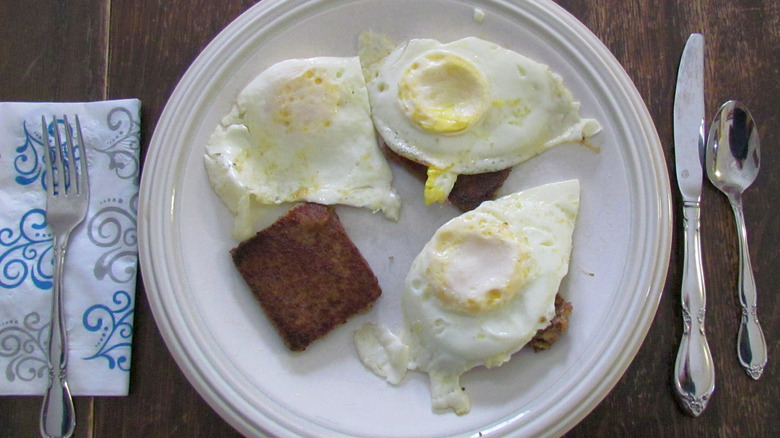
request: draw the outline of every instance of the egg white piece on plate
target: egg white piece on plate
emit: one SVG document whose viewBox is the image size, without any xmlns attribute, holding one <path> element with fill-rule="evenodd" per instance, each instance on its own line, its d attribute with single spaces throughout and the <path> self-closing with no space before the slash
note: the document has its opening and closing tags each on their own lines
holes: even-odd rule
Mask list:
<svg viewBox="0 0 780 438">
<path fill-rule="evenodd" d="M 476 366 L 496 367 L 504 363 L 532 339 L 536 332 L 548 326 L 555 315 L 554 301 L 562 280 L 568 271 L 573 232 L 578 211 L 580 187 L 577 179 L 537 187 L 485 202 L 475 209 L 450 220 L 438 229 L 413 262 L 405 282 L 402 298 L 404 327 L 397 337 L 388 328 L 369 322 L 355 332 L 354 338 L 359 357 L 365 366 L 394 385 L 401 382 L 407 369 L 423 371 L 429 375 L 433 410 L 453 409 L 458 415 L 470 412 L 470 399 L 459 384 L 461 374 Z"/>
<path fill-rule="evenodd" d="M 389 147 L 400 155 L 429 167 L 425 191 L 426 203 L 445 201 L 458 174 L 476 174 L 507 169 L 559 144 L 584 140 L 600 131 L 600 124 L 594 119 L 582 119 L 579 114 L 580 105 L 564 85 L 562 78 L 547 66 L 490 42 L 472 36 L 445 44 L 432 39 L 412 39 L 396 47 L 387 37 L 368 31 L 359 36 L 358 53 L 365 73 L 375 127 Z"/>
<path fill-rule="evenodd" d="M 206 148 L 205 165 L 212 187 L 236 217 L 234 237 L 245 238 L 252 234 L 254 223 L 263 212 L 263 205 L 302 201 L 363 207 L 382 212 L 390 219 L 397 219 L 401 201 L 392 187 L 392 172 L 379 148 L 371 117 L 364 77 L 357 57 L 320 57 L 287 60 L 273 65 L 259 75 L 241 91 L 233 108 L 211 135 Z"/>
</svg>

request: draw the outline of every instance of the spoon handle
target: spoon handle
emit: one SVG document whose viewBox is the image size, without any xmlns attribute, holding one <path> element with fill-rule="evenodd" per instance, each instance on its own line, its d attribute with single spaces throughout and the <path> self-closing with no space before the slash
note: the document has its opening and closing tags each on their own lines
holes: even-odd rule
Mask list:
<svg viewBox="0 0 780 438">
<path fill-rule="evenodd" d="M 733 196 L 730 200 L 734 212 L 739 240 L 739 249 L 740 255 L 738 287 L 740 301 L 742 309 L 741 322 L 738 335 L 737 350 L 740 363 L 744 369 L 753 379 L 758 380 L 762 374 L 767 361 L 767 348 L 763 332 L 758 320 L 757 309 L 757 292 L 748 247 L 746 228 L 742 206 L 741 197 Z"/>
<path fill-rule="evenodd" d="M 704 410 L 715 388 L 715 373 L 710 351 L 705 334 L 705 319 L 706 297 L 703 273 L 700 237 L 700 213 L 699 202 L 685 201 L 683 208 L 684 253 L 681 292 L 682 310 L 684 329 L 675 365 L 675 387 L 679 399 L 683 407 L 691 416 L 699 416 Z"/>
</svg>

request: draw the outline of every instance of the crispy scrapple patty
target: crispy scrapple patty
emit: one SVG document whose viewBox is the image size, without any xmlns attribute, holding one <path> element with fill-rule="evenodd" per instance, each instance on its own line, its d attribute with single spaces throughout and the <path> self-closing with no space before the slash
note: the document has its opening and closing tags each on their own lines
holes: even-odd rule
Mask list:
<svg viewBox="0 0 780 438">
<path fill-rule="evenodd" d="M 290 350 L 301 351 L 355 314 L 369 309 L 382 293 L 378 281 L 370 267 L 346 233 L 333 207 L 307 203 L 294 208 L 270 226 L 230 250 L 235 265 Z"/>
<path fill-rule="evenodd" d="M 537 333 L 530 342 L 535 352 L 537 352 L 549 349 L 568 329 L 569 323 L 568 319 L 572 312 L 574 306 L 569 302 L 565 301 L 560 294 L 556 294 L 555 301 L 555 315 L 551 321 L 550 325 L 544 329 L 537 331 Z"/>
</svg>

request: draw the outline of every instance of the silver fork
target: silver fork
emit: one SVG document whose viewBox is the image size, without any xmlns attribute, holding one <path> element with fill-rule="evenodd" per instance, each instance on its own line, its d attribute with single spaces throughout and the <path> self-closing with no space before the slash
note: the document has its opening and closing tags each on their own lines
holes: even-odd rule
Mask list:
<svg viewBox="0 0 780 438">
<path fill-rule="evenodd" d="M 45 437 L 70 437 L 75 427 L 75 411 L 67 379 L 67 357 L 68 347 L 63 306 L 63 274 L 65 257 L 70 235 L 74 228 L 84 220 L 89 202 L 89 177 L 83 137 L 78 116 L 75 116 L 75 130 L 79 143 L 74 144 L 72 131 L 66 115 L 62 117 L 66 140 L 63 144 L 58 120 L 55 115 L 53 124 L 54 138 L 54 150 L 52 154 L 45 115 L 41 117 L 46 173 L 45 180 L 47 191 L 46 219 L 53 232 L 54 274 L 51 319 L 48 352 L 49 383 L 44 397 L 40 420 L 40 432 Z M 74 151 L 78 147 L 79 153 L 77 160 Z"/>
</svg>

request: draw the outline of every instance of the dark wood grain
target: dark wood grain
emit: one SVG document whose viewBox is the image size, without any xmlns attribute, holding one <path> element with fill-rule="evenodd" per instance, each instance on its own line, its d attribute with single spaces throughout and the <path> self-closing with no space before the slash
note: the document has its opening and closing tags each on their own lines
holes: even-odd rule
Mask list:
<svg viewBox="0 0 780 438">
<path fill-rule="evenodd" d="M 761 174 L 745 196 L 745 212 L 759 297 L 760 314 L 770 350 L 770 363 L 760 381 L 753 381 L 741 369 L 734 353 L 740 313 L 737 296 L 737 238 L 732 213 L 725 197 L 709 184 L 704 186 L 702 224 L 704 258 L 708 292 L 707 327 L 717 375 L 717 388 L 709 406 L 699 419 L 687 418 L 676 404 L 671 387 L 672 368 L 682 330 L 679 290 L 682 261 L 680 199 L 674 190 L 674 243 L 667 280 L 654 322 L 632 365 L 606 398 L 566 436 L 589 436 L 779 436 L 780 416 L 776 412 L 780 398 L 780 378 L 775 365 L 780 349 L 780 300 L 776 290 L 780 281 L 780 219 L 780 160 L 776 145 L 780 145 L 780 4 L 772 1 L 665 0 L 650 2 L 598 0 L 559 0 L 559 4 L 595 32 L 631 76 L 654 121 L 665 152 L 671 180 L 674 187 L 672 108 L 677 67 L 684 43 L 691 32 L 702 32 L 706 39 L 706 110 L 710 118 L 725 99 L 740 99 L 749 107 L 759 126 L 763 149 Z M 255 1 L 182 0 L 174 2 L 119 0 L 43 1 L 32 4 L 21 0 L 0 1 L 0 101 L 93 100 L 136 96 L 142 100 L 144 153 L 167 99 L 188 66 L 213 37 Z M 139 280 L 135 318 L 133 355 L 134 363 L 129 396 L 116 398 L 77 398 L 77 437 L 239 436 L 198 395 L 176 365 L 161 338 Z M 0 437 L 36 437 L 40 397 L 0 397 Z"/>
<path fill-rule="evenodd" d="M 28 2 L 21 0 L 11 0 L 0 3 L 0 61 L 2 68 L 2 101 L 56 101 L 97 100 L 105 97 L 107 61 L 107 23 L 108 11 L 107 2 L 95 2 L 88 0 L 68 2 L 42 2 L 34 7 Z"/>
</svg>

